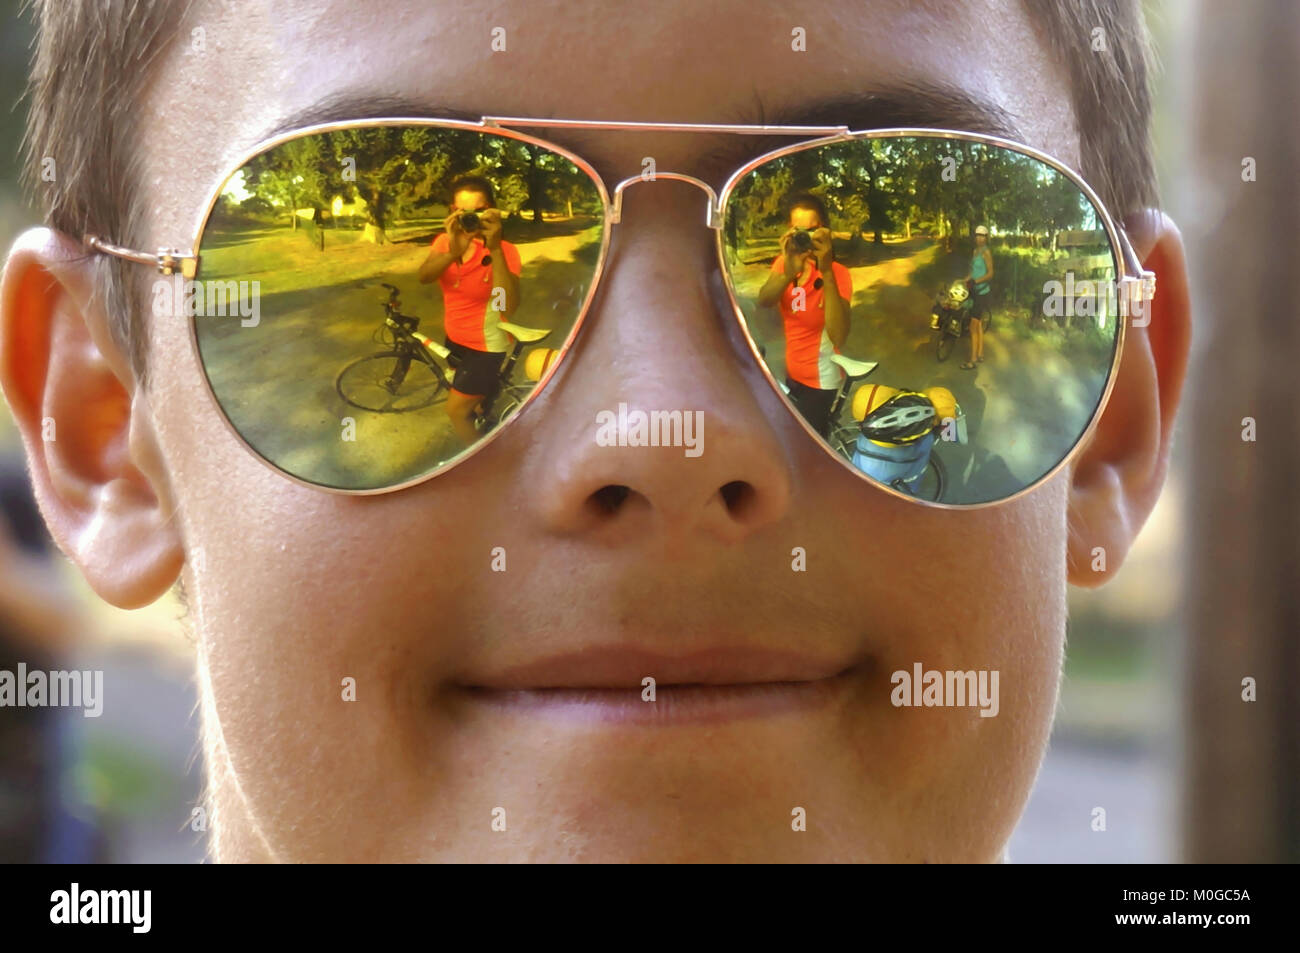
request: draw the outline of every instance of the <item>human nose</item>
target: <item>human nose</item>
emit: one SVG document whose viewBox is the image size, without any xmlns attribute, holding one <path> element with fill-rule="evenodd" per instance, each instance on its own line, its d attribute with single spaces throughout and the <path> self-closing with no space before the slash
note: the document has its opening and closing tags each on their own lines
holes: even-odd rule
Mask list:
<svg viewBox="0 0 1300 953">
<path fill-rule="evenodd" d="M 699 218 L 699 193 L 678 182 L 665 181 L 627 192 L 622 222 L 615 226 L 601 284 L 573 349 L 536 405 L 534 451 L 523 465 L 525 484 L 535 488 L 533 514 L 552 532 L 627 541 L 658 535 L 737 542 L 783 518 L 790 506 L 792 465 L 771 421 L 783 408 L 751 357 L 718 274 L 714 232 Z"/>
</svg>

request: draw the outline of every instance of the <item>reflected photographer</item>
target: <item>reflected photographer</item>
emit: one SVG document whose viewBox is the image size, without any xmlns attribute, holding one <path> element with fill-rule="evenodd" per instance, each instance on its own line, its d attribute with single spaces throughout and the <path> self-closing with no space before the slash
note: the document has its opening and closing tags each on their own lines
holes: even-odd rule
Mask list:
<svg viewBox="0 0 1300 953">
<path fill-rule="evenodd" d="M 444 222 L 444 231 L 434 239 L 429 255 L 418 271 L 420 283 L 440 282 L 444 305 L 445 344 L 459 361 L 445 408 L 457 437 L 468 446 L 481 436 L 476 422 L 493 400 L 500 385 L 499 371 L 509 349 L 509 338 L 499 324 L 512 316 L 519 303 L 520 256 L 515 246 L 502 238 L 502 221 L 491 182 L 480 176 L 464 176 L 452 183 L 453 203 Z"/>
<path fill-rule="evenodd" d="M 758 302 L 765 307 L 778 306 L 786 340 L 786 383 L 790 399 L 817 432 L 827 435 L 831 422 L 830 411 L 843 375 L 830 358 L 842 348 L 849 334 L 852 281 L 847 269 L 834 260 L 828 212 L 821 198 L 803 192 L 789 201 L 789 227 L 779 238 L 779 253 L 772 264 L 770 275 L 758 294 Z M 834 281 L 826 282 L 825 274 L 833 274 Z"/>
</svg>

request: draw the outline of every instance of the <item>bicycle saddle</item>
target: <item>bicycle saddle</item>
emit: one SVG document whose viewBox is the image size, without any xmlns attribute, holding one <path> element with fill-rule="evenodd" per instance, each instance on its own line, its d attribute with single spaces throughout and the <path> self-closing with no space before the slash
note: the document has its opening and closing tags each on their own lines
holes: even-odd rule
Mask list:
<svg viewBox="0 0 1300 953">
<path fill-rule="evenodd" d="M 833 354 L 830 359 L 834 363 L 841 367 L 851 379 L 867 375 L 877 366 L 877 362 L 867 362 L 851 359 L 838 354 Z"/>
<path fill-rule="evenodd" d="M 532 343 L 541 340 L 549 335 L 551 331 L 542 329 L 530 328 L 502 321 L 498 325 L 517 340 L 526 343 Z"/>
</svg>

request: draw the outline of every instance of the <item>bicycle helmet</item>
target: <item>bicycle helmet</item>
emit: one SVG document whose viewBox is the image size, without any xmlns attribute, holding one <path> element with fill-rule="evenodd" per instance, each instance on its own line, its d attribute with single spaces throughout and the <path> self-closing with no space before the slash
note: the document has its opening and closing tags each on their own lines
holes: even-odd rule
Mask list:
<svg viewBox="0 0 1300 953">
<path fill-rule="evenodd" d="M 936 413 L 934 404 L 923 394 L 915 392 L 902 392 L 888 400 L 866 416 L 861 425 L 862 432 L 867 438 L 878 442 L 897 445 L 914 441 L 923 437 L 934 428 Z"/>
<path fill-rule="evenodd" d="M 963 304 L 969 296 L 969 291 L 964 281 L 954 281 L 948 290 L 947 295 L 950 307 L 957 307 Z"/>
</svg>

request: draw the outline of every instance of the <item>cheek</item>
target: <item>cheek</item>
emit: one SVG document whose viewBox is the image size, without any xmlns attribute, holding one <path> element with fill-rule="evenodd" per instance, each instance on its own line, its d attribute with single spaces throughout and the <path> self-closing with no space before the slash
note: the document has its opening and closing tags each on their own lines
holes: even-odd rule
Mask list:
<svg viewBox="0 0 1300 953">
<path fill-rule="evenodd" d="M 925 514 L 933 530 L 911 537 L 922 556 L 931 597 L 915 600 L 915 624 L 907 640 L 894 640 L 882 662 L 882 680 L 902 671 L 914 676 L 918 662 L 924 670 L 988 673 L 988 688 L 997 672 L 996 715 L 981 716 L 979 708 L 881 706 L 886 723 L 882 753 L 892 765 L 890 796 L 901 798 L 906 810 L 927 813 L 913 830 L 932 830 L 931 856 L 942 856 L 966 838 L 972 858 L 992 858 L 1009 836 L 1029 794 L 1050 734 L 1063 656 L 1066 612 L 1066 527 L 1064 514 L 1068 479 L 1064 474 L 1022 499 L 981 514 Z"/>
<path fill-rule="evenodd" d="M 882 858 L 985 861 L 995 859 L 1012 831 L 1031 790 L 1050 733 L 1063 654 L 1065 615 L 1067 473 L 1061 475 L 1019 500 L 975 513 L 924 510 L 867 495 L 857 486 L 823 495 L 835 507 L 840 570 L 831 588 L 853 605 L 854 619 L 872 634 L 875 655 L 861 701 L 844 721 L 833 770 L 854 780 L 845 787 L 859 792 L 855 804 L 866 813 Z M 894 705 L 895 672 L 914 678 L 918 664 L 924 672 L 974 672 L 990 691 L 997 672 L 996 715 L 980 715 L 994 706 L 968 703 L 965 707 Z M 843 546 L 848 527 L 857 527 L 851 547 Z"/>
<path fill-rule="evenodd" d="M 337 855 L 356 856 L 355 844 L 369 842 L 352 827 L 374 817 L 364 804 L 401 802 L 403 788 L 377 766 L 410 762 L 409 705 L 419 705 L 420 683 L 403 673 L 437 674 L 437 651 L 413 664 L 412 655 L 436 643 L 435 612 L 419 612 L 418 606 L 454 605 L 464 581 L 432 559 L 429 538 L 442 531 L 444 510 L 417 489 L 397 497 L 365 500 L 339 497 L 293 484 L 259 462 L 230 434 L 205 390 L 188 351 L 153 351 L 153 407 L 187 545 L 186 587 L 208 686 L 204 717 L 204 734 L 220 738 L 248 814 L 281 856 L 292 857 L 333 844 Z M 293 845 L 277 843 L 276 831 L 295 831 Z M 347 821 L 337 817 L 350 804 Z"/>
</svg>

